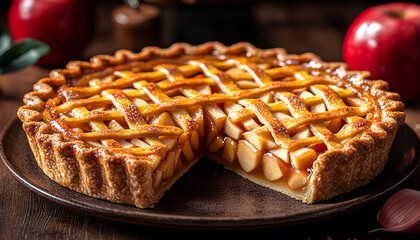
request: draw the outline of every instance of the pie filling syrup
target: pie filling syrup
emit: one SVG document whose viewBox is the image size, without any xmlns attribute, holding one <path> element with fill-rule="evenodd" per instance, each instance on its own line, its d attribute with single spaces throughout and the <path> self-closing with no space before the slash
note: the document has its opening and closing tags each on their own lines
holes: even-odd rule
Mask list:
<svg viewBox="0 0 420 240">
<path fill-rule="evenodd" d="M 106 66 L 100 70 L 84 69 L 83 74 L 68 78 L 63 83 L 53 87 L 54 93 L 44 99 L 45 104 L 42 113 L 42 120 L 53 128 L 52 132 L 63 134 L 65 141 L 83 141 L 83 145 L 75 146 L 87 149 L 104 149 L 97 152 L 117 156 L 129 155 L 149 163 L 151 170 L 152 191 L 158 193 L 154 202 L 194 163 L 202 156 L 207 156 L 255 182 L 304 200 L 308 185 L 314 170 L 314 164 L 320 156 L 331 150 L 342 149 L 348 141 L 361 135 L 383 119 L 381 103 L 372 91 L 372 85 L 358 83 L 366 80 L 368 73 L 348 71 L 343 63 L 324 63 L 312 54 L 288 55 L 283 51 L 271 56 L 254 56 L 246 51 L 233 54 L 214 51 L 208 54 L 167 57 L 160 56 L 144 61 L 127 61 L 123 64 Z"/>
</svg>

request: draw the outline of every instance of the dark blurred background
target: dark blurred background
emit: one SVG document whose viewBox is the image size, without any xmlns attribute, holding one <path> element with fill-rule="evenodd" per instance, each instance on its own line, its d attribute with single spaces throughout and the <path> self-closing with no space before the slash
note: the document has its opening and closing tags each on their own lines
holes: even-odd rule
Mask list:
<svg viewBox="0 0 420 240">
<path fill-rule="evenodd" d="M 225 44 L 230 44 L 242 41 L 248 41 L 261 48 L 283 47 L 290 53 L 298 54 L 310 51 L 320 56 L 327 61 L 342 61 L 342 45 L 346 31 L 354 19 L 366 8 L 386 2 L 374 0 L 338 0 L 334 1 L 318 0 L 313 1 L 305 0 L 280 1 L 232 0 L 144 0 L 158 10 L 154 24 L 147 21 L 139 25 L 139 35 L 136 40 L 139 44 L 131 49 L 138 52 L 143 45 L 155 45 L 166 48 L 175 42 L 187 42 L 193 44 L 199 44 L 208 41 L 219 41 Z M 101 239 L 155 239 L 169 234 L 187 237 L 185 232 L 137 226 L 93 217 L 66 209 L 46 201 L 20 184 L 4 168 L 0 166 L 0 239 L 78 239 L 78 237 Z M 380 200 L 357 211 L 339 217 L 289 228 L 274 228 L 262 234 L 279 234 L 293 236 L 298 239 L 417 239 L 397 233 L 376 232 L 370 233 L 367 231 L 381 227 L 375 217 L 384 201 Z M 120 36 L 130 35 L 124 32 L 122 26 L 115 25 L 116 19 L 123 20 L 115 17 L 115 12 L 123 6 L 124 0 L 84 0 L 93 3 L 92 15 L 94 19 L 93 38 L 85 49 L 80 59 L 87 60 L 96 54 L 112 54 L 124 44 Z M 3 129 L 7 122 L 16 118 L 17 108 L 23 104 L 21 100 L 24 94 L 32 90 L 32 85 L 41 78 L 47 76 L 51 69 L 38 64 L 12 73 L 0 74 L 0 129 Z M 420 137 L 420 101 L 406 108 L 406 122 Z M 8 12 L 12 0 L 0 0 L 0 26 L 6 25 Z M 419 189 L 420 170 L 417 171 L 406 186 Z M 192 236 L 201 236 L 209 232 L 192 232 Z M 223 232 L 217 232 L 209 236 L 216 236 Z"/>
<path fill-rule="evenodd" d="M 341 48 L 346 30 L 357 15 L 370 6 L 376 5 L 388 1 L 362 1 L 358 0 L 348 1 L 310 1 L 296 0 L 292 1 L 212 0 L 149 0 L 144 2 L 154 5 L 160 10 L 158 26 L 154 30 L 158 38 L 151 44 L 166 48 L 174 42 L 185 42 L 196 44 L 216 40 L 226 44 L 230 44 L 241 41 L 248 41 L 261 48 L 282 47 L 287 49 L 291 53 L 301 53 L 311 51 L 328 61 L 342 61 Z M 93 0 L 95 18 L 94 39 L 86 49 L 82 58 L 86 59 L 97 54 L 111 54 L 121 47 L 116 40 L 115 29 L 112 19 L 112 13 L 119 6 L 125 3 L 121 0 Z M 1 26 L 7 23 L 7 13 L 11 0 L 1 0 Z"/>
</svg>

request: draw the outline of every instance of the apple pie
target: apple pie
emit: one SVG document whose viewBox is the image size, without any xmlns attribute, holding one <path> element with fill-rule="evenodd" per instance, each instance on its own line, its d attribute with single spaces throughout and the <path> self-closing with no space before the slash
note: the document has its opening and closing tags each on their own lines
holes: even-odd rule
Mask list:
<svg viewBox="0 0 420 240">
<path fill-rule="evenodd" d="M 130 204 L 142 208 L 153 207 L 168 189 L 204 155 L 255 183 L 309 203 L 325 200 L 367 184 L 381 172 L 387 160 L 390 147 L 398 128 L 405 121 L 404 106 L 397 93 L 389 92 L 386 81 L 371 80 L 368 72 L 349 71 L 344 63 L 328 63 L 311 53 L 293 55 L 280 48 L 262 50 L 248 43 L 240 43 L 229 46 L 216 42 L 211 42 L 196 46 L 182 43 L 175 44 L 167 49 L 148 47 L 139 53 L 122 50 L 116 52 L 114 56 L 102 55 L 93 57 L 89 62 L 81 61 L 70 62 L 65 69 L 53 70 L 48 77 L 37 81 L 32 92 L 25 94 L 24 105 L 17 112 L 22 122 L 37 164 L 49 178 L 63 186 L 84 194 L 118 203 Z"/>
</svg>

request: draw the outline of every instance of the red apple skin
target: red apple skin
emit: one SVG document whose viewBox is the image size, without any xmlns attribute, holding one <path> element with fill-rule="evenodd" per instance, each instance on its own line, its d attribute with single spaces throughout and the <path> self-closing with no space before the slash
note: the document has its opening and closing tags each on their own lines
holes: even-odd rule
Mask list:
<svg viewBox="0 0 420 240">
<path fill-rule="evenodd" d="M 11 35 L 14 41 L 18 41 L 24 38 L 29 37 L 42 41 L 50 46 L 50 53 L 40 59 L 37 64 L 55 67 L 64 65 L 71 60 L 76 60 L 80 58 L 83 51 L 91 39 L 93 30 L 93 14 L 90 1 L 84 0 L 14 0 L 9 8 L 8 23 Z"/>
<path fill-rule="evenodd" d="M 382 79 L 389 83 L 390 90 L 401 94 L 401 100 L 407 103 L 419 99 L 420 93 L 420 5 L 412 3 L 394 2 L 371 7 L 367 9 L 358 16 L 350 26 L 346 34 L 343 44 L 343 58 L 351 70 L 362 70 L 369 71 L 373 79 Z M 403 16 L 397 17 L 398 13 Z"/>
</svg>

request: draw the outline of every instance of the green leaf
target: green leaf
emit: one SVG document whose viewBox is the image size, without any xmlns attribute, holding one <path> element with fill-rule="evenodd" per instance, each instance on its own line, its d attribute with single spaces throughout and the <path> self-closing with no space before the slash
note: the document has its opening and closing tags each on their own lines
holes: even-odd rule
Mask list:
<svg viewBox="0 0 420 240">
<path fill-rule="evenodd" d="M 2 53 L 6 51 L 12 44 L 12 40 L 9 31 L 7 27 L 2 27 L 0 31 L 0 55 L 1 57 Z"/>
<path fill-rule="evenodd" d="M 22 41 L 18 43 L 13 45 L 3 53 L 0 57 L 0 74 L 19 70 L 29 66 L 37 62 L 37 60 L 48 53 L 50 49 L 48 45 L 34 39 L 27 38 Z"/>
</svg>

